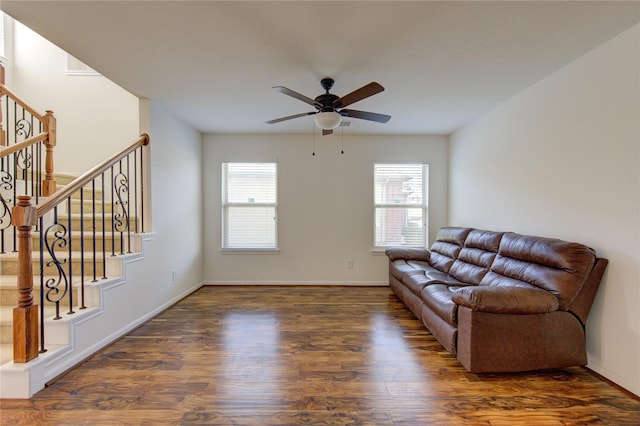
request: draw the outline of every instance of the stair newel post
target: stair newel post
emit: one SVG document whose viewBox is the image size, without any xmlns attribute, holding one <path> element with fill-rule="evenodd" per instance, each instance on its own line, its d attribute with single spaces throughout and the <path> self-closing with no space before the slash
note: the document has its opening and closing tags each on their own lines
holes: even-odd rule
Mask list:
<svg viewBox="0 0 640 426">
<path fill-rule="evenodd" d="M 45 170 L 45 178 L 42 183 L 42 195 L 46 197 L 52 195 L 56 190 L 56 184 L 54 174 L 54 163 L 53 152 L 57 142 L 56 133 L 56 119 L 52 111 L 47 110 L 43 123 L 44 130 L 48 135 L 44 143 L 46 147 Z"/>
<path fill-rule="evenodd" d="M 17 277 L 18 305 L 13 311 L 13 339 L 14 343 L 13 350 L 14 362 L 23 363 L 30 361 L 38 356 L 38 305 L 34 304 L 32 292 L 33 288 L 32 251 L 31 234 L 32 228 L 37 222 L 37 212 L 35 207 L 31 205 L 31 196 L 18 196 L 18 204 L 12 208 L 12 225 L 16 227 L 18 238 L 18 260 L 19 264 Z"/>
</svg>

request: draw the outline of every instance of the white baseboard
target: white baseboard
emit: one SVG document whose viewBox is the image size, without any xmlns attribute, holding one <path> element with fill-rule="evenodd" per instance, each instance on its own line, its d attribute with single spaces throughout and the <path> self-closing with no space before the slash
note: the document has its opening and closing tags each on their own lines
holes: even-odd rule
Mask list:
<svg viewBox="0 0 640 426">
<path fill-rule="evenodd" d="M 239 286 L 243 285 L 250 286 L 258 286 L 262 285 L 269 286 L 388 286 L 388 281 L 219 281 L 215 280 L 213 281 L 204 281 L 202 285 L 219 286 Z"/>
<path fill-rule="evenodd" d="M 602 376 L 619 386 L 639 397 L 640 397 L 640 389 L 637 384 L 632 383 L 626 378 L 621 376 L 594 362 L 590 362 L 586 367 L 589 369 Z"/>
</svg>

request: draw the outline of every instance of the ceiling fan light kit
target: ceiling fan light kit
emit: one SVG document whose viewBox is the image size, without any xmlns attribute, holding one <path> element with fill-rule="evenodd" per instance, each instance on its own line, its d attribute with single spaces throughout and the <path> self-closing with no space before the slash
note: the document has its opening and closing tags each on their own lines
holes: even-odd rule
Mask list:
<svg viewBox="0 0 640 426">
<path fill-rule="evenodd" d="M 314 122 L 316 126 L 323 130 L 322 134 L 327 135 L 332 133 L 334 129 L 340 126 L 342 122 L 342 117 L 348 117 L 383 123 L 388 122 L 391 116 L 383 114 L 347 109 L 343 108 L 385 90 L 378 82 L 372 82 L 342 97 L 329 93 L 335 81 L 330 78 L 325 78 L 321 80 L 321 86 L 325 89 L 325 93 L 318 96 L 314 99 L 305 96 L 283 86 L 276 86 L 272 88 L 279 92 L 299 100 L 315 107 L 317 111 L 302 113 L 271 120 L 266 122 L 268 124 L 274 124 L 279 122 L 310 115 L 314 115 Z"/>
<path fill-rule="evenodd" d="M 330 111 L 326 112 L 321 112 L 317 113 L 314 117 L 314 121 L 317 127 L 323 130 L 331 130 L 335 129 L 340 126 L 342 120 L 342 116 L 338 113 L 334 111 Z"/>
</svg>

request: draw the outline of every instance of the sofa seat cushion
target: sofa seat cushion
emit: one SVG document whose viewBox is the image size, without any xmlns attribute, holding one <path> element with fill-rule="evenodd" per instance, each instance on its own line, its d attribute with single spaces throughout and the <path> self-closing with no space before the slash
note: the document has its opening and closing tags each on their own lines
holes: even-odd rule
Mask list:
<svg viewBox="0 0 640 426">
<path fill-rule="evenodd" d="M 421 297 L 422 290 L 427 286 L 430 286 L 436 284 L 441 284 L 464 285 L 464 284 L 447 274 L 430 267 L 424 270 L 407 273 L 403 278 L 404 285 L 412 291 L 416 295 Z"/>
<path fill-rule="evenodd" d="M 423 287 L 421 294 L 421 297 L 424 302 L 431 310 L 448 323 L 454 326 L 457 324 L 457 310 L 458 306 L 453 300 L 453 293 L 462 287 L 446 284 L 434 284 Z"/>
<path fill-rule="evenodd" d="M 427 269 L 431 268 L 427 261 L 409 260 L 400 259 L 394 261 L 390 263 L 390 271 L 391 275 L 398 279 L 402 281 L 404 278 L 405 274 L 409 274 L 417 272 L 420 273 Z"/>
</svg>

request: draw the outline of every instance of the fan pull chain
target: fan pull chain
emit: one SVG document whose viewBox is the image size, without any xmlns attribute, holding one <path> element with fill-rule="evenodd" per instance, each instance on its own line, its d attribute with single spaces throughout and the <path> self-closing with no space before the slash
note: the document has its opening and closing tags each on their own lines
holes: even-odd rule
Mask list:
<svg viewBox="0 0 640 426">
<path fill-rule="evenodd" d="M 312 156 L 315 156 L 315 127 L 313 123 L 312 124 L 312 136 L 313 134 L 312 141 Z"/>
<path fill-rule="evenodd" d="M 343 156 L 344 152 L 344 126 L 341 126 L 341 153 Z"/>
</svg>

